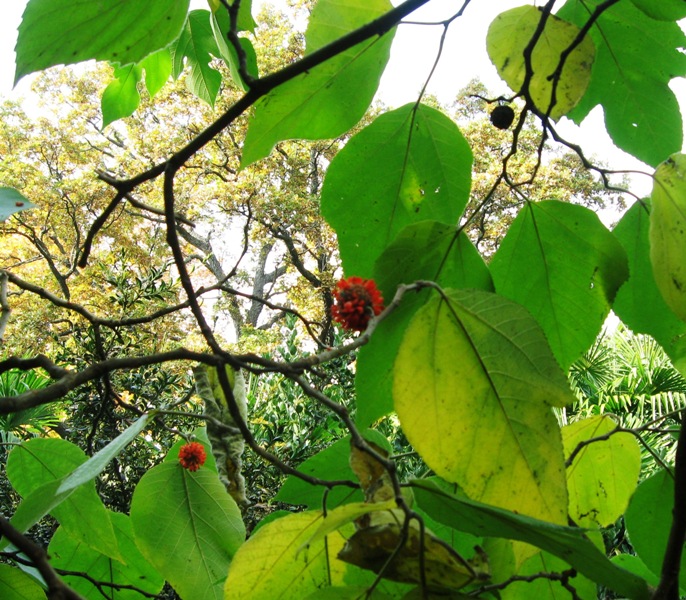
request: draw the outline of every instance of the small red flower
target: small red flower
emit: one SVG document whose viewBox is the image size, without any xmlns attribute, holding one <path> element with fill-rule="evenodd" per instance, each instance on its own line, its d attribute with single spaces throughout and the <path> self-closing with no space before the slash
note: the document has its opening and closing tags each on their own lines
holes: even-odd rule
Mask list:
<svg viewBox="0 0 686 600">
<path fill-rule="evenodd" d="M 179 451 L 179 461 L 183 468 L 187 469 L 190 471 L 196 471 L 206 462 L 206 453 L 202 444 L 195 442 L 191 442 L 182 446 Z"/>
<path fill-rule="evenodd" d="M 341 324 L 342 328 L 358 331 L 364 331 L 367 327 L 370 318 L 380 314 L 384 308 L 382 296 L 373 280 L 366 280 L 355 276 L 339 280 L 334 291 L 334 295 L 336 302 L 331 309 L 331 313 L 334 320 Z"/>
</svg>

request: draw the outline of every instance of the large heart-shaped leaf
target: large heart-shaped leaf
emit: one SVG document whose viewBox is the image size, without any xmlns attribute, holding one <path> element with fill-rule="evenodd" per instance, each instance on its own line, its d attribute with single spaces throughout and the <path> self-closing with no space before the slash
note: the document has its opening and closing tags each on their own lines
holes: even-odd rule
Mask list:
<svg viewBox="0 0 686 600">
<path fill-rule="evenodd" d="M 551 353 L 543 333 L 529 313 L 520 306 L 499 296 L 475 290 L 449 292 L 430 301 L 417 312 L 406 331 L 394 367 L 393 398 L 403 429 L 413 446 L 432 469 L 446 480 L 458 483 L 469 497 L 557 523 L 566 522 L 567 498 L 561 435 L 550 406 L 562 406 L 574 401 L 566 379 Z"/>
</svg>

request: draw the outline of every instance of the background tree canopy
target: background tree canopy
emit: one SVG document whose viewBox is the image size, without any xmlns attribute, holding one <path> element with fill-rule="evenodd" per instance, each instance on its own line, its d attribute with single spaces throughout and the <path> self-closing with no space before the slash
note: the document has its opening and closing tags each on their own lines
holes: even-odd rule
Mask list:
<svg viewBox="0 0 686 600">
<path fill-rule="evenodd" d="M 33 72 L 41 116 L 11 100 L 0 104 L 0 339 L 0 431 L 1 439 L 0 590 L 6 599 L 179 597 L 183 600 L 305 598 L 591 598 L 679 599 L 686 532 L 686 443 L 681 426 L 686 400 L 686 172 L 682 115 L 669 81 L 686 75 L 682 0 L 570 0 L 508 9 L 493 20 L 483 42 L 503 84 L 497 93 L 474 80 L 448 105 L 421 90 L 414 102 L 392 109 L 373 101 L 399 27 L 431 0 L 302 1 L 254 12 L 251 0 L 211 0 L 203 10 L 182 2 L 29 0 L 18 32 L 16 81 Z M 626 169 L 616 171 L 560 132 L 561 118 L 581 124 L 595 106 L 602 106 L 608 133 L 618 147 L 642 161 L 654 185 L 650 199 L 636 195 Z M 470 27 L 469 0 L 427 26 L 446 32 Z M 621 323 L 615 333 L 601 333 L 611 311 Z"/>
</svg>

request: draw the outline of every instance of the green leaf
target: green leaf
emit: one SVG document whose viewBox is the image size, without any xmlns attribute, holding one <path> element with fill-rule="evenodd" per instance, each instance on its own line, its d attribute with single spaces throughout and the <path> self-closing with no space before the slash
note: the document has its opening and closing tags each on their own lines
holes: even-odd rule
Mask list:
<svg viewBox="0 0 686 600">
<path fill-rule="evenodd" d="M 657 168 L 653 180 L 652 205 L 649 234 L 650 244 L 650 257 L 655 281 L 660 292 L 667 305 L 681 321 L 686 321 L 686 154 L 675 154 Z"/>
<path fill-rule="evenodd" d="M 417 312 L 405 333 L 394 367 L 393 396 L 397 413 L 407 438 L 431 469 L 446 480 L 458 483 L 469 497 L 553 522 L 566 522 L 567 499 L 561 436 L 550 406 L 563 406 L 574 401 L 566 380 L 549 350 L 542 331 L 524 308 L 504 298 L 482 291 L 447 291 L 445 297 L 434 298 Z"/>
<path fill-rule="evenodd" d="M 569 498 L 569 514 L 576 524 L 583 527 L 607 527 L 613 524 L 624 512 L 637 485 L 641 467 L 641 454 L 639 445 L 634 436 L 628 433 L 615 433 L 609 439 L 594 442 L 582 448 L 567 469 L 567 482 Z M 600 415 L 579 421 L 562 428 L 562 437 L 565 454 L 568 458 L 578 445 L 596 437 L 600 437 L 615 429 L 617 425 L 610 416 Z"/>
<path fill-rule="evenodd" d="M 203 467 L 195 473 L 184 469 L 178 463 L 164 462 L 147 472 L 136 486 L 131 505 L 131 517 L 137 545 L 142 554 L 173 587 L 182 598 L 221 599 L 223 586 L 231 559 L 245 539 L 245 531 L 240 511 L 214 471 Z"/>
<path fill-rule="evenodd" d="M 578 125 L 598 103 L 603 107 L 607 131 L 617 146 L 654 167 L 682 147 L 682 119 L 677 99 L 668 86 L 670 79 L 686 74 L 686 56 L 680 51 L 686 44 L 686 36 L 677 24 L 652 20 L 630 2 L 618 2 L 605 11 L 591 29 L 590 34 L 596 46 L 596 59 L 593 66 L 591 83 L 585 96 L 569 115 Z M 562 17 L 581 26 L 587 21 L 590 14 L 602 0 L 589 0 L 585 2 L 569 0 L 557 14 Z"/>
<path fill-rule="evenodd" d="M 672 510 L 674 502 L 674 482 L 672 474 L 662 470 L 642 482 L 635 491 L 625 515 L 625 522 L 630 541 L 635 551 L 648 568 L 656 574 L 660 574 L 672 521 Z M 684 581 L 686 573 L 686 554 L 681 555 L 680 581 Z"/>
<path fill-rule="evenodd" d="M 7 476 L 17 491 L 25 498 L 11 519 L 12 524 L 23 533 L 48 513 L 52 513 L 55 517 L 72 535 L 77 536 L 96 550 L 118 559 L 120 555 L 110 520 L 92 482 L 104 469 L 110 461 L 122 451 L 148 424 L 149 416 L 145 414 L 87 461 L 82 449 L 64 440 L 37 438 L 21 445 L 9 455 L 7 465 Z"/>
<path fill-rule="evenodd" d="M 381 115 L 351 139 L 336 156 L 329 167 L 322 189 L 322 214 L 337 233 L 345 273 L 365 277 L 372 277 L 375 261 L 403 228 L 410 224 L 429 219 L 452 225 L 456 223 L 468 200 L 471 181 L 472 154 L 468 144 L 453 121 L 438 110 L 422 105 L 410 104 Z"/>
<path fill-rule="evenodd" d="M 589 348 L 600 331 L 609 311 L 617 289 L 628 277 L 627 259 L 622 247 L 591 210 L 581 206 L 551 200 L 535 203 L 526 203 L 512 224 L 490 264 L 490 268 L 497 292 L 525 306 L 541 325 L 553 351 L 562 368 L 566 369 Z"/>
<path fill-rule="evenodd" d="M 140 102 L 140 95 L 136 87 L 142 76 L 142 67 L 132 64 L 127 66 L 114 68 L 114 80 L 110 82 L 103 92 L 101 100 L 101 107 L 103 118 L 103 128 L 116 120 L 133 115 Z"/>
<path fill-rule="evenodd" d="M 358 586 L 346 586 L 344 587 L 329 587 L 318 590 L 306 596 L 304 600 L 358 600 L 362 598 L 373 600 L 390 600 L 398 596 L 390 596 L 375 589 L 370 595 L 368 587 Z M 451 595 L 449 600 L 454 600 Z"/>
<path fill-rule="evenodd" d="M 334 532 L 324 540 L 312 545 L 306 550 L 299 551 L 304 542 L 314 534 L 322 522 L 322 513 L 318 511 L 307 511 L 283 517 L 261 528 L 238 550 L 230 567 L 225 586 L 224 600 L 245 600 L 272 600 L 302 598 L 324 587 L 343 583 L 343 578 L 348 566 L 335 558 L 346 541 L 340 532 Z"/>
<path fill-rule="evenodd" d="M 9 187 L 0 187 L 0 222 L 4 221 L 13 214 L 25 210 L 31 209 L 37 206 L 31 202 L 17 190 Z"/>
<path fill-rule="evenodd" d="M 220 73 L 209 65 L 213 56 L 219 57 L 221 55 L 216 43 L 210 22 L 210 12 L 206 10 L 193 10 L 188 14 L 188 18 L 179 37 L 171 47 L 172 65 L 172 73 L 174 78 L 178 78 L 184 67 L 184 59 L 187 59 L 190 66 L 190 73 L 186 80 L 187 87 L 191 92 L 213 107 L 219 90 L 222 78 Z"/>
<path fill-rule="evenodd" d="M 387 299 L 392 298 L 399 283 L 425 279 L 433 280 L 444 288 L 474 288 L 492 291 L 493 286 L 489 272 L 483 260 L 463 232 L 457 235 L 454 227 L 431 221 L 418 223 L 404 228 L 377 260 L 374 271 L 376 280 Z M 357 407 L 356 420 L 359 426 L 366 426 L 393 410 L 392 389 L 392 375 L 394 362 L 406 328 L 415 312 L 427 301 L 429 294 L 427 289 L 404 297 L 399 308 L 380 324 L 370 342 L 361 349 L 358 357 L 356 377 Z"/>
<path fill-rule="evenodd" d="M 355 482 L 356 478 L 349 464 L 350 454 L 350 436 L 346 436 L 306 460 L 298 466 L 298 470 L 302 473 L 325 480 L 347 480 Z M 325 491 L 322 487 L 314 486 L 293 475 L 288 475 L 274 500 L 295 505 L 304 505 L 308 508 L 318 509 L 322 507 Z M 357 489 L 346 487 L 336 487 L 326 494 L 326 506 L 329 510 L 347 502 L 362 500 L 361 492 Z M 391 453 L 392 449 L 387 439 L 377 431 L 369 429 L 361 433 L 365 438 Z"/>
<path fill-rule="evenodd" d="M 664 349 L 677 369 L 686 374 L 686 323 L 676 317 L 666 304 L 656 285 L 650 260 L 649 223 L 650 206 L 648 201 L 643 200 L 635 203 L 624 215 L 612 232 L 625 249 L 629 260 L 630 277 L 620 288 L 615 299 L 613 310 L 620 319 L 636 333 L 650 334 Z"/>
<path fill-rule="evenodd" d="M 143 3 L 130 2 L 126 0 L 104 0 L 98 3 L 87 0 L 28 0 L 18 32 L 15 84 L 26 74 L 60 64 L 72 64 L 91 59 L 114 62 L 124 65 L 139 62 L 148 55 L 166 46 L 179 35 L 188 11 L 189 1 L 150 0 Z"/>
<path fill-rule="evenodd" d="M 145 70 L 145 85 L 151 98 L 153 98 L 162 88 L 168 80 L 171 74 L 172 68 L 172 62 L 169 48 L 165 48 L 150 55 L 138 64 Z"/>
<path fill-rule="evenodd" d="M 507 600 L 530 600 L 534 598 L 538 600 L 570 600 L 570 590 L 562 586 L 560 581 L 539 577 L 531 581 L 515 581 L 508 585 L 506 595 Z M 522 577 L 531 576 L 542 573 L 560 573 L 570 569 L 570 565 L 565 561 L 555 556 L 545 552 L 537 552 L 523 563 L 522 567 L 517 570 L 517 575 Z M 597 587 L 593 582 L 578 574 L 569 577 L 568 584 L 575 589 L 575 598 L 582 600 L 598 600 Z"/>
<path fill-rule="evenodd" d="M 569 54 L 558 80 L 550 78 L 557 71 L 562 55 L 580 33 L 579 27 L 550 14 L 531 55 L 531 67 L 533 72 L 528 89 L 531 98 L 540 112 L 550 114 L 551 118 L 557 119 L 569 112 L 581 99 L 589 84 L 595 52 L 593 42 L 587 37 Z M 539 8 L 530 5 L 514 8 L 500 14 L 490 25 L 486 40 L 488 53 L 500 76 L 516 92 L 521 91 L 526 79 L 526 66 L 524 52 L 540 26 L 543 14 Z"/>
<path fill-rule="evenodd" d="M 674 21 L 682 19 L 686 17 L 686 3 L 682 0 L 660 0 L 658 3 L 653 0 L 632 0 L 633 4 L 640 10 L 653 19 L 669 21 Z"/>
<path fill-rule="evenodd" d="M 295 138 L 308 139 L 322 139 L 333 138 L 345 132 L 360 120 L 371 103 L 389 56 L 394 32 L 389 32 L 380 38 L 376 37 L 339 54 L 291 81 L 281 85 L 257 103 L 248 128 L 241 161 L 242 168 L 268 155 L 278 141 Z M 334 0 L 319 0 L 312 10 L 306 35 L 306 55 L 384 14 L 393 7 L 388 0 L 349 0 L 344 3 Z"/>
<path fill-rule="evenodd" d="M 19 569 L 7 564 L 0 564 L 0 597 L 4 600 L 46 600 L 46 594 L 42 587 L 31 577 Z"/>
<path fill-rule="evenodd" d="M 226 63 L 230 70 L 233 81 L 242 91 L 247 91 L 248 87 L 240 75 L 239 70 L 239 60 L 238 55 L 233 45 L 228 43 L 226 35 L 230 28 L 230 21 L 227 12 L 222 10 L 214 13 L 211 16 L 210 22 L 213 34 L 219 53 Z M 238 40 L 246 55 L 246 64 L 249 74 L 254 78 L 258 78 L 257 57 L 254 48 L 248 38 L 242 37 Z M 241 3 L 241 10 L 243 6 Z"/>
<path fill-rule="evenodd" d="M 82 450 L 66 440 L 49 438 L 35 438 L 15 448 L 10 454 L 7 461 L 7 475 L 15 490 L 24 498 L 11 520 L 14 527 L 24 532 L 50 512 L 63 527 L 85 544 L 113 558 L 121 558 L 114 532 L 106 510 L 96 491 L 94 481 L 80 478 L 73 480 L 74 475 L 88 464 L 88 459 Z"/>
<path fill-rule="evenodd" d="M 108 511 L 125 562 L 114 560 L 84 545 L 72 536 L 62 527 L 58 528 L 51 540 L 48 550 L 53 568 L 84 572 L 97 581 L 109 583 L 115 585 L 108 593 L 108 598 L 115 600 L 138 600 L 141 596 L 138 591 L 127 589 L 118 589 L 116 586 L 133 586 L 149 594 L 159 594 L 165 581 L 143 556 L 135 545 L 132 525 L 129 517 L 123 514 Z M 98 589 L 89 581 L 82 577 L 65 575 L 65 583 L 87 598 L 98 597 Z"/>
<path fill-rule="evenodd" d="M 561 558 L 594 582 L 606 586 L 623 596 L 637 600 L 649 600 L 651 594 L 644 580 L 612 564 L 581 529 L 552 524 L 450 494 L 429 482 L 413 481 L 412 486 L 417 504 L 434 518 L 460 531 L 465 531 L 477 536 L 503 538 L 526 542 Z"/>
<path fill-rule="evenodd" d="M 384 251 L 376 262 L 374 270 L 374 278 L 384 297 L 389 300 L 393 297 L 398 285 L 419 280 L 427 280 L 437 282 L 446 287 L 474 288 L 492 291 L 493 285 L 490 274 L 483 259 L 464 232 L 453 226 L 443 224 L 436 221 L 425 221 L 406 226 Z"/>
</svg>

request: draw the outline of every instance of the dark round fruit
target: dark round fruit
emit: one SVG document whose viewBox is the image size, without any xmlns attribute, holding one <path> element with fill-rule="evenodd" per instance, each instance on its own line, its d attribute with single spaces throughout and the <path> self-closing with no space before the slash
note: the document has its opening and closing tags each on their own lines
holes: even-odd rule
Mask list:
<svg viewBox="0 0 686 600">
<path fill-rule="evenodd" d="M 508 129 L 514 120 L 515 114 L 512 108 L 506 105 L 498 105 L 490 112 L 490 119 L 493 125 L 498 128 L 504 130 Z"/>
</svg>

